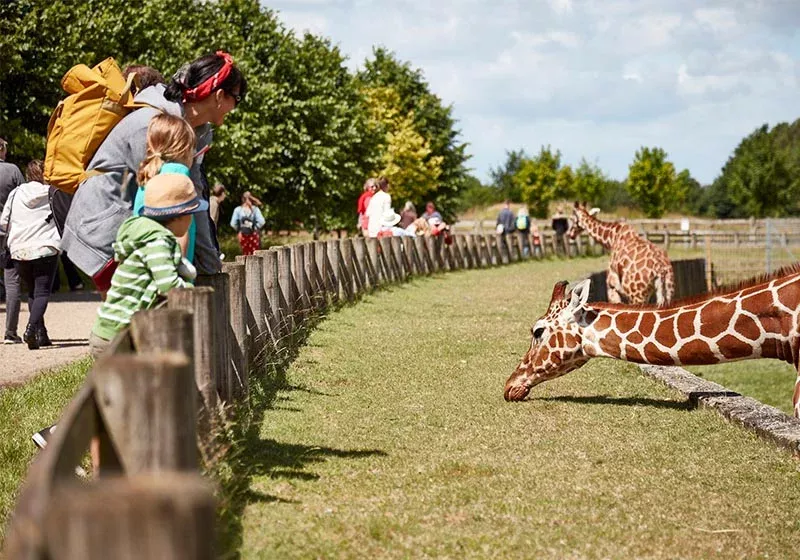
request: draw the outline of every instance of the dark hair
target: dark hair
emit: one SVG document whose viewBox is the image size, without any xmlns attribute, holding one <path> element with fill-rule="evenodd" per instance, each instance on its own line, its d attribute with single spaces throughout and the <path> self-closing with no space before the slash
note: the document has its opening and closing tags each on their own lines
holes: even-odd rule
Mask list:
<svg viewBox="0 0 800 560">
<path fill-rule="evenodd" d="M 378 186 L 381 190 L 385 190 L 389 187 L 389 182 L 388 178 L 384 176 L 380 176 L 377 181 L 378 182 Z"/>
<path fill-rule="evenodd" d="M 8 143 L 5 139 L 1 138 L 0 139 L 0 150 L 5 149 L 7 148 L 8 144 Z"/>
<path fill-rule="evenodd" d="M 25 175 L 28 182 L 34 181 L 42 183 L 44 182 L 43 171 L 44 165 L 41 160 L 32 160 L 27 164 Z"/>
<path fill-rule="evenodd" d="M 123 72 L 123 77 L 127 79 L 130 74 L 135 72 L 137 76 L 139 84 L 139 91 L 143 90 L 153 85 L 166 83 L 162 74 L 154 68 L 144 65 L 128 65 Z"/>
<path fill-rule="evenodd" d="M 167 100 L 177 102 L 182 100 L 184 91 L 195 88 L 220 70 L 226 62 L 222 56 L 215 54 L 210 54 L 199 58 L 181 67 L 172 77 L 166 88 L 164 95 Z M 246 78 L 234 63 L 228 76 L 215 90 L 221 89 L 232 97 L 235 93 L 243 100 L 247 90 Z"/>
</svg>

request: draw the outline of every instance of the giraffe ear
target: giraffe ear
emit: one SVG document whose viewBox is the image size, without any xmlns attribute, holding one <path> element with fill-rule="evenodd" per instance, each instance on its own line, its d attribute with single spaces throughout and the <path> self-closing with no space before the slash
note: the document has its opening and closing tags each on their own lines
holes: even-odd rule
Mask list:
<svg viewBox="0 0 800 560">
<path fill-rule="evenodd" d="M 576 311 L 581 308 L 587 303 L 590 292 L 591 279 L 585 279 L 577 284 L 571 291 L 570 296 L 570 302 L 569 306 L 572 311 Z"/>
</svg>

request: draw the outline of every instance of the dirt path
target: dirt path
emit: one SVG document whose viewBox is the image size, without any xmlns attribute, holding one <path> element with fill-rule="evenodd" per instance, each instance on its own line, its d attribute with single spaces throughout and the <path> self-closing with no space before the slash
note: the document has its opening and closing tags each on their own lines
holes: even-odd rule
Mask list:
<svg viewBox="0 0 800 560">
<path fill-rule="evenodd" d="M 49 304 L 45 318 L 46 324 L 54 346 L 33 351 L 29 350 L 25 344 L 0 345 L 0 387 L 22 383 L 43 371 L 61 366 L 88 354 L 88 335 L 94 320 L 100 300 L 98 293 L 84 292 L 62 293 L 54 295 Z M 27 303 L 23 303 L 20 315 L 18 335 L 22 335 L 28 319 Z M 0 325 L 5 331 L 6 307 L 3 303 L 0 307 Z"/>
</svg>

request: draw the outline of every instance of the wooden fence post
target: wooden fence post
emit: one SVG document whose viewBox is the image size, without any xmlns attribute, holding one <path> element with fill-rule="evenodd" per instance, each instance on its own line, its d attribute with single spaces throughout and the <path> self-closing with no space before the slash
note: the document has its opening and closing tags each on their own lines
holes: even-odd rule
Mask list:
<svg viewBox="0 0 800 560">
<path fill-rule="evenodd" d="M 244 265 L 236 263 L 223 263 L 223 272 L 228 274 L 230 285 L 229 293 L 230 309 L 230 331 L 229 339 L 232 374 L 229 378 L 229 384 L 226 390 L 227 401 L 246 399 L 249 391 L 249 361 L 247 329 L 246 319 L 247 315 L 246 282 Z"/>
<path fill-rule="evenodd" d="M 286 332 L 285 323 L 286 319 L 283 315 L 282 296 L 279 282 L 278 269 L 278 255 L 276 251 L 269 250 L 255 252 L 262 258 L 263 281 L 266 298 L 265 312 L 267 316 L 266 325 L 269 331 L 270 339 L 274 352 L 279 352 L 283 347 Z"/>
<path fill-rule="evenodd" d="M 343 260 L 347 273 L 351 280 L 351 290 L 355 296 L 365 291 L 365 280 L 362 275 L 360 267 L 357 265 L 355 252 L 353 243 L 350 238 L 345 238 L 341 240 L 340 245 Z"/>
<path fill-rule="evenodd" d="M 296 287 L 295 300 L 295 311 L 299 318 L 303 321 L 310 308 L 310 303 L 308 300 L 308 292 L 305 271 L 305 250 L 303 244 L 296 243 L 289 246 L 291 252 L 292 266 L 292 273 Z"/>
<path fill-rule="evenodd" d="M 468 236 L 468 243 L 472 252 L 473 260 L 476 264 L 476 268 L 484 268 L 490 265 L 486 261 L 481 242 L 482 240 L 481 236 L 473 233 Z"/>
<path fill-rule="evenodd" d="M 387 282 L 393 283 L 398 281 L 398 273 L 396 269 L 396 263 L 394 258 L 390 239 L 386 237 L 377 239 L 380 247 L 380 253 L 383 261 Z"/>
<path fill-rule="evenodd" d="M 353 241 L 353 245 L 356 259 L 364 280 L 365 288 L 367 285 L 370 289 L 374 289 L 378 284 L 377 276 L 368 253 L 366 239 L 362 237 L 356 237 Z"/>
<path fill-rule="evenodd" d="M 326 305 L 329 298 L 332 303 L 339 302 L 339 297 L 338 290 L 335 279 L 333 275 L 332 265 L 328 256 L 327 243 L 324 241 L 315 241 L 316 260 L 320 269 L 321 279 L 324 286 L 324 292 L 326 296 Z"/>
<path fill-rule="evenodd" d="M 215 343 L 213 336 L 214 330 L 213 325 L 216 320 L 213 313 L 213 289 L 209 287 L 197 287 L 184 289 L 173 289 L 168 294 L 168 308 L 192 312 L 193 329 L 194 369 L 195 382 L 206 409 L 211 415 L 217 406 L 217 379 L 221 374 L 218 357 L 219 351 L 219 345 Z"/>
<path fill-rule="evenodd" d="M 422 274 L 420 268 L 419 257 L 416 251 L 416 247 L 414 241 L 416 239 L 409 236 L 405 236 L 401 238 L 403 245 L 403 249 L 406 256 L 409 268 L 409 274 L 413 276 L 418 276 Z"/>
<path fill-rule="evenodd" d="M 415 246 L 420 259 L 421 272 L 429 276 L 433 271 L 433 263 L 429 252 L 429 248 L 426 237 L 422 236 L 418 236 L 414 238 Z"/>
<path fill-rule="evenodd" d="M 163 560 L 213 560 L 215 556 L 214 538 L 215 532 L 215 502 L 212 490 L 199 474 L 162 473 L 158 475 L 145 475 L 96 481 L 91 484 L 70 483 L 57 488 L 53 495 L 41 530 L 45 539 L 45 556 L 51 560 L 98 560 L 110 558 L 117 560 L 137 560 L 141 558 L 157 558 Z"/>
<path fill-rule="evenodd" d="M 252 364 L 261 364 L 264 358 L 265 340 L 268 336 L 267 325 L 267 304 L 264 286 L 264 278 L 261 257 L 256 255 L 236 256 L 236 262 L 244 265 L 245 281 L 245 302 L 248 349 L 248 361 Z"/>
<path fill-rule="evenodd" d="M 390 238 L 394 259 L 396 263 L 396 269 L 398 272 L 398 279 L 401 281 L 405 281 L 411 273 L 410 270 L 410 265 L 404 251 L 403 243 L 401 238 L 394 236 Z"/>
<path fill-rule="evenodd" d="M 287 342 L 287 347 L 292 345 L 294 338 L 293 334 L 299 323 L 295 313 L 295 304 L 296 300 L 295 291 L 295 286 L 292 274 L 292 263 L 291 250 L 287 247 L 283 246 L 275 249 L 278 256 L 278 279 L 280 290 L 282 297 L 281 305 L 283 309 L 282 315 L 285 320 L 285 338 Z"/>
<path fill-rule="evenodd" d="M 502 258 L 501 254 L 500 249 L 497 244 L 497 234 L 486 234 L 485 239 L 486 245 L 490 253 L 491 257 L 490 262 L 495 266 L 500 266 L 502 263 Z"/>
<path fill-rule="evenodd" d="M 576 235 L 575 239 L 576 249 L 576 256 L 581 257 L 579 256 L 583 256 L 583 250 L 582 235 L 580 234 Z"/>
<path fill-rule="evenodd" d="M 345 299 L 349 301 L 353 301 L 352 285 L 344 263 L 340 245 L 340 239 L 328 240 L 328 255 L 337 284 L 337 288 Z"/>
<path fill-rule="evenodd" d="M 211 341 L 216 347 L 212 355 L 214 362 L 213 372 L 215 373 L 216 391 L 222 400 L 228 400 L 227 388 L 232 384 L 229 380 L 231 373 L 231 346 L 229 342 L 230 332 L 229 322 L 230 306 L 229 294 L 230 290 L 229 278 L 227 274 L 221 273 L 212 275 L 199 275 L 196 282 L 196 286 L 205 286 L 213 289 L 212 296 L 212 318 Z"/>
<path fill-rule="evenodd" d="M 162 353 L 153 354 L 119 355 L 102 357 L 96 364 L 91 373 L 91 382 L 95 391 L 97 405 L 111 443 L 125 473 L 129 475 L 150 471 L 196 470 L 198 466 L 196 428 L 197 423 L 194 378 L 190 361 L 183 353 Z M 105 465 L 101 462 L 101 474 Z M 187 323 L 191 321 L 186 313 Z"/>
<path fill-rule="evenodd" d="M 313 309 L 320 312 L 325 306 L 326 300 L 324 284 L 321 283 L 319 268 L 317 264 L 316 251 L 316 246 L 315 242 L 310 242 L 305 244 L 306 272 L 309 284 L 309 294 Z"/>
</svg>

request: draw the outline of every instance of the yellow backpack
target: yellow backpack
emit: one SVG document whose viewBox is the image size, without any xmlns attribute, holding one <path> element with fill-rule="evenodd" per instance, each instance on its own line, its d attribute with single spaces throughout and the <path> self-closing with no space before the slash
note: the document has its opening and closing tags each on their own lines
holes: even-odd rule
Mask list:
<svg viewBox="0 0 800 560">
<path fill-rule="evenodd" d="M 117 123 L 131 111 L 145 105 L 133 103 L 133 86 L 135 74 L 129 75 L 127 81 L 113 58 L 107 58 L 92 69 L 82 63 L 71 68 L 61 80 L 61 86 L 70 95 L 58 104 L 50 119 L 48 126 L 44 175 L 45 181 L 57 189 L 73 194 L 84 179 L 100 172 L 86 172 L 86 168 L 102 142 Z"/>
</svg>

